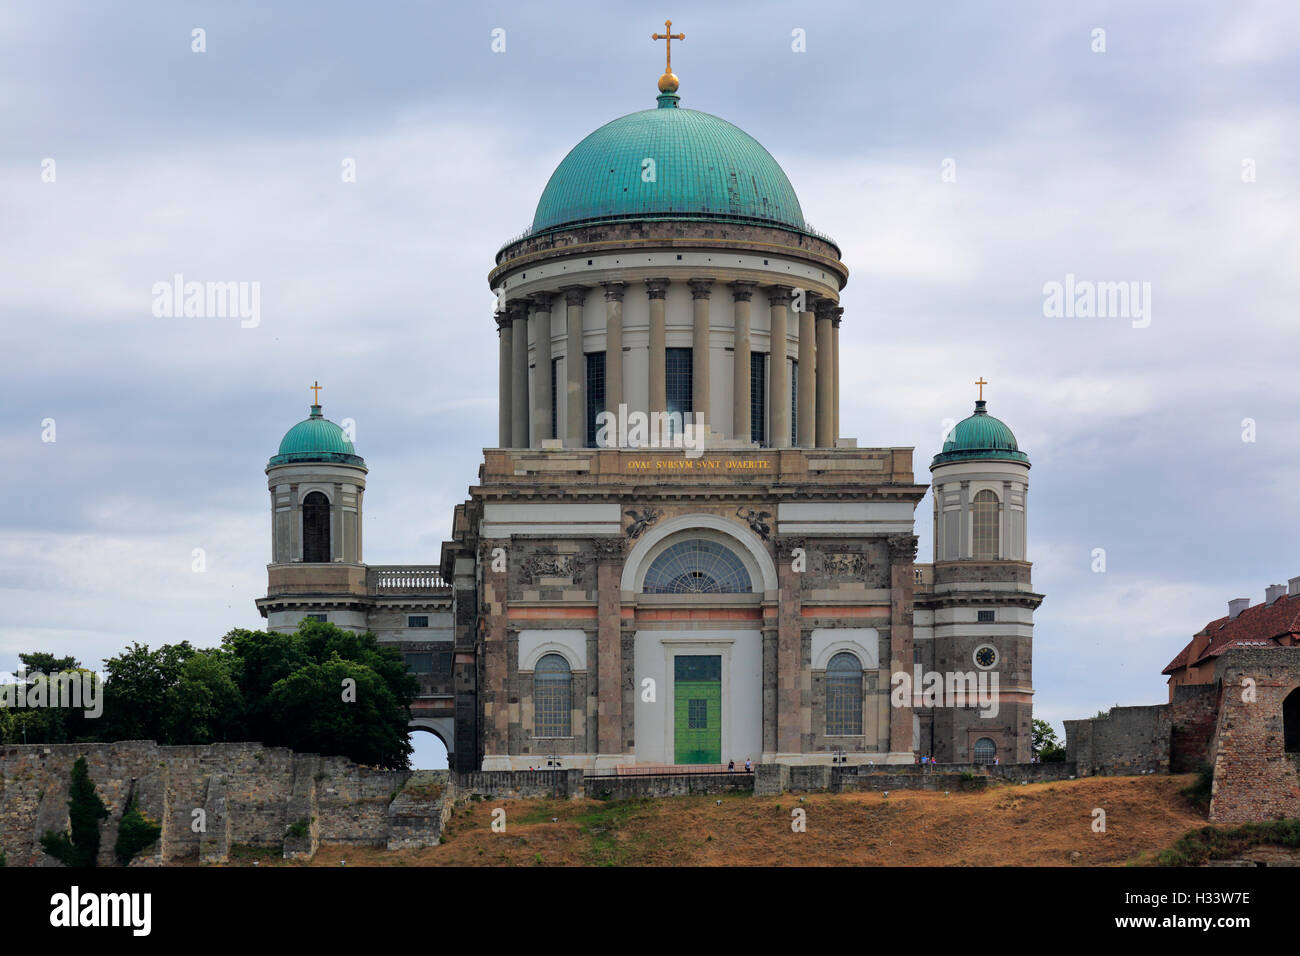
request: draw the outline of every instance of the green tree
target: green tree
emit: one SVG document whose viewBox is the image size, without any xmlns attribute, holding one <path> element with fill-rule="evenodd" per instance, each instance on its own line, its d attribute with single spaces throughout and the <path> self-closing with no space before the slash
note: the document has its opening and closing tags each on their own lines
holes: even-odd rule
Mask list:
<svg viewBox="0 0 1300 956">
<path fill-rule="evenodd" d="M 303 751 L 346 756 L 360 763 L 399 769 L 407 767 L 411 749 L 408 739 L 409 700 L 402 702 L 382 676 L 363 663 L 345 660 L 335 654 L 327 662 L 310 664 L 277 683 L 268 700 L 268 709 L 275 729 L 268 742 Z"/>
<path fill-rule="evenodd" d="M 21 682 L 26 684 L 25 700 L 36 700 L 33 691 L 39 681 L 45 684 L 41 691 L 43 704 L 14 707 L 8 714 L 8 719 L 0 718 L 0 741 L 8 743 L 63 743 L 94 740 L 97 728 L 93 719 L 85 716 L 90 702 L 83 692 L 85 680 L 98 684 L 98 676 L 82 667 L 73 656 L 58 657 L 45 652 L 31 652 L 18 655 L 26 672 Z M 61 696 L 54 707 L 53 684 L 57 682 L 61 688 L 71 691 L 65 682 L 70 677 L 79 685 L 76 689 L 84 706 L 75 708 L 67 706 Z"/>
<path fill-rule="evenodd" d="M 44 674 L 51 674 L 64 671 L 81 669 L 81 663 L 72 656 L 58 657 L 52 654 L 41 652 L 33 652 L 29 653 L 19 653 L 19 658 L 28 671 L 37 671 Z"/>
<path fill-rule="evenodd" d="M 100 842 L 99 822 L 109 816 L 107 808 L 99 796 L 89 776 L 86 760 L 83 754 L 74 764 L 71 773 L 68 804 L 69 812 L 70 832 L 48 831 L 39 838 L 45 852 L 69 866 L 95 866 Z"/>
<path fill-rule="evenodd" d="M 167 740 L 169 693 L 180 681 L 183 665 L 197 652 L 187 641 L 174 645 L 164 645 L 154 652 L 145 645 L 134 643 L 120 655 L 105 661 L 107 676 L 104 699 L 103 728 L 99 737 L 105 740 L 149 739 L 161 741 Z"/>
<path fill-rule="evenodd" d="M 168 690 L 163 727 L 166 742 L 176 744 L 199 744 L 242 739 L 244 735 L 244 709 L 243 696 L 235 680 L 235 663 L 228 651 L 220 649 L 208 649 L 197 651 L 181 665 L 178 681 Z"/>
<path fill-rule="evenodd" d="M 304 621 L 296 633 L 284 634 L 239 630 L 228 632 L 222 646 L 238 661 L 238 678 L 247 713 L 247 729 L 254 738 L 270 744 L 333 755 L 342 755 L 363 763 L 405 769 L 411 749 L 408 740 L 409 708 L 419 688 L 398 650 L 380 645 L 372 633 L 357 634 L 325 622 Z M 356 701 L 343 701 L 343 680 L 355 680 Z"/>
<path fill-rule="evenodd" d="M 1032 749 L 1042 762 L 1059 762 L 1065 759 L 1065 748 L 1059 740 L 1051 724 L 1046 721 L 1035 718 L 1032 723 Z"/>
</svg>

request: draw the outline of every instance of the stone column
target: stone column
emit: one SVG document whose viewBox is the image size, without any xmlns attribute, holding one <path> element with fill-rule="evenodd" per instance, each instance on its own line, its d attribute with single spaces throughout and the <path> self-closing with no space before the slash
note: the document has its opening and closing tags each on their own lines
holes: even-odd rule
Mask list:
<svg viewBox="0 0 1300 956">
<path fill-rule="evenodd" d="M 960 485 L 960 508 L 958 549 L 956 555 L 958 559 L 973 557 L 973 539 L 971 531 L 972 519 L 969 480 L 961 480 Z"/>
<path fill-rule="evenodd" d="M 802 668 L 803 620 L 801 610 L 801 593 L 802 575 L 794 570 L 794 550 L 806 547 L 802 539 L 782 537 L 776 543 L 779 597 L 778 608 L 776 720 L 776 751 L 783 754 L 802 752 L 803 700 L 803 672 Z"/>
<path fill-rule="evenodd" d="M 832 393 L 833 409 L 833 443 L 841 437 L 840 424 L 840 361 L 839 338 L 840 326 L 844 308 L 836 307 L 832 312 L 832 353 L 833 387 Z"/>
<path fill-rule="evenodd" d="M 554 298 L 554 293 L 537 293 L 532 295 L 532 319 L 534 342 L 534 402 L 532 414 L 533 433 L 532 438 L 532 447 L 541 447 L 541 441 L 554 437 L 552 426 L 551 362 L 552 358 L 551 349 L 552 328 L 551 323 L 551 304 Z"/>
<path fill-rule="evenodd" d="M 510 681 L 508 648 L 509 636 L 506 623 L 508 602 L 508 570 L 495 571 L 490 556 L 492 547 L 509 547 L 511 541 L 484 539 L 480 546 L 480 564 L 483 576 L 482 601 L 496 611 L 485 616 L 482 636 L 483 682 L 479 692 L 483 715 L 482 746 L 485 754 L 499 757 L 508 754 Z"/>
<path fill-rule="evenodd" d="M 733 386 L 733 424 L 732 437 L 747 441 L 751 440 L 751 360 L 750 313 L 752 294 L 756 283 L 748 280 L 729 283 L 733 293 L 734 351 Z"/>
<path fill-rule="evenodd" d="M 828 300 L 818 300 L 816 307 L 816 345 L 818 372 L 816 386 L 816 447 L 827 448 L 834 446 L 833 405 L 834 374 L 832 337 L 832 314 L 833 304 Z"/>
<path fill-rule="evenodd" d="M 693 305 L 692 372 L 692 409 L 698 421 L 711 426 L 710 321 L 709 308 L 713 280 L 708 278 L 693 278 L 688 281 L 692 293 Z"/>
<path fill-rule="evenodd" d="M 585 445 L 586 435 L 585 379 L 586 375 L 583 341 L 583 307 L 588 291 L 586 286 L 572 285 L 561 288 L 565 296 L 567 316 L 566 341 L 566 417 L 565 446 L 579 448 Z"/>
<path fill-rule="evenodd" d="M 625 752 L 622 709 L 623 699 L 623 672 L 621 599 L 620 582 L 623 570 L 625 539 L 616 536 L 594 538 L 597 563 L 597 665 L 594 669 L 597 677 L 598 754 L 620 754 Z"/>
<path fill-rule="evenodd" d="M 623 300 L 627 284 L 623 282 L 607 282 L 603 284 L 606 306 L 605 409 L 617 415 L 620 404 L 624 401 L 623 386 L 623 349 L 622 322 Z"/>
<path fill-rule="evenodd" d="M 665 306 L 666 290 L 671 281 L 667 278 L 644 279 L 649 300 L 649 348 L 648 363 L 649 385 L 649 413 L 666 411 L 666 339 Z"/>
<path fill-rule="evenodd" d="M 512 436 L 511 416 L 512 412 L 512 343 L 513 331 L 508 312 L 497 313 L 495 318 L 499 337 L 499 433 L 498 446 L 502 448 L 510 447 Z"/>
<path fill-rule="evenodd" d="M 768 296 L 770 308 L 770 334 L 768 413 L 769 445 L 775 448 L 789 448 L 791 434 L 790 411 L 791 399 L 786 350 L 788 307 L 790 303 L 792 289 L 787 286 L 772 286 Z"/>
<path fill-rule="evenodd" d="M 817 364 L 815 316 L 811 310 L 799 313 L 799 329 L 798 358 L 799 362 L 797 424 L 797 443 L 799 447 L 810 448 L 816 446 L 817 390 Z"/>
<path fill-rule="evenodd" d="M 917 550 L 918 537 L 908 534 L 890 536 L 887 540 L 890 559 L 891 577 L 890 601 L 891 605 L 890 630 L 890 674 L 913 673 L 913 610 L 914 566 Z M 913 752 L 913 737 L 912 702 L 909 698 L 902 707 L 889 707 L 889 749 L 891 753 Z"/>
<path fill-rule="evenodd" d="M 513 329 L 512 334 L 511 437 L 510 446 L 516 448 L 529 447 L 528 384 L 528 305 L 527 300 L 515 300 L 509 303 L 508 310 Z"/>
</svg>

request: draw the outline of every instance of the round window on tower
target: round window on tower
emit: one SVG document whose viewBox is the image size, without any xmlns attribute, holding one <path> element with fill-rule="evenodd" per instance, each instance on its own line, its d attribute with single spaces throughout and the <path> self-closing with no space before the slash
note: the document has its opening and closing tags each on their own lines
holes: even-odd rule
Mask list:
<svg viewBox="0 0 1300 956">
<path fill-rule="evenodd" d="M 979 647 L 974 651 L 973 658 L 976 665 L 980 668 L 986 670 L 990 669 L 997 664 L 999 657 L 997 650 L 991 645 L 986 644 Z"/>
</svg>

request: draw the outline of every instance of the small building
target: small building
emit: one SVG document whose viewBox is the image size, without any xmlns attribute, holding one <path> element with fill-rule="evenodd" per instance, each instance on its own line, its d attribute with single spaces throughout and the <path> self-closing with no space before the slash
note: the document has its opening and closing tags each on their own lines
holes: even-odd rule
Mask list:
<svg viewBox="0 0 1300 956">
<path fill-rule="evenodd" d="M 1291 647 L 1300 642 L 1300 577 L 1292 577 L 1286 585 L 1271 585 L 1266 589 L 1264 603 L 1251 606 L 1248 598 L 1237 598 L 1229 601 L 1227 615 L 1210 622 L 1198 632 L 1161 673 L 1168 675 L 1169 698 L 1172 703 L 1176 689 L 1181 686 L 1211 683 L 1214 679 L 1216 659 L 1227 650 L 1237 648 Z"/>
</svg>

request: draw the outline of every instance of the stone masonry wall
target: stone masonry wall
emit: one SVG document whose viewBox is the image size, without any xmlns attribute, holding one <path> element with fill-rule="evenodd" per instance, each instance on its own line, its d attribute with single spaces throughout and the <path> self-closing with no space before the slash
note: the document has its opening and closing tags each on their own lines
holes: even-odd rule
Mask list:
<svg viewBox="0 0 1300 956">
<path fill-rule="evenodd" d="M 1168 704 L 1146 706 L 1113 707 L 1108 717 L 1064 721 L 1067 738 L 1067 763 L 1077 765 L 1078 776 L 1134 774 L 1169 771 L 1171 746 L 1171 710 Z"/>
<path fill-rule="evenodd" d="M 127 741 L 104 744 L 29 745 L 0 747 L 0 844 L 11 865 L 59 865 L 40 850 L 39 835 L 47 830 L 62 830 L 68 827 L 67 792 L 73 762 L 85 754 L 90 776 L 111 814 L 101 827 L 100 865 L 112 865 L 117 828 L 132 788 L 143 814 L 163 824 L 160 840 L 133 861 L 134 866 L 196 860 L 218 862 L 227 858 L 232 844 L 285 848 L 288 855 L 311 854 L 319 841 L 384 846 L 388 838 L 387 807 L 410 773 L 362 767 L 344 758 L 302 754 L 251 742 L 204 746 L 161 746 L 151 741 Z"/>
<path fill-rule="evenodd" d="M 1171 738 L 1170 773 L 1185 773 L 1194 772 L 1209 759 L 1209 745 L 1215 727 L 1219 705 L 1220 688 L 1217 683 L 1194 685 L 1185 685 L 1174 688 L 1173 700 L 1170 706 Z"/>
<path fill-rule="evenodd" d="M 1285 751 L 1284 701 L 1300 687 L 1300 649 L 1284 648 L 1235 649 L 1224 653 L 1216 663 L 1215 676 L 1223 689 L 1214 738 L 1214 781 L 1210 812 L 1211 822 L 1232 823 L 1300 817 L 1300 753 Z"/>
</svg>

